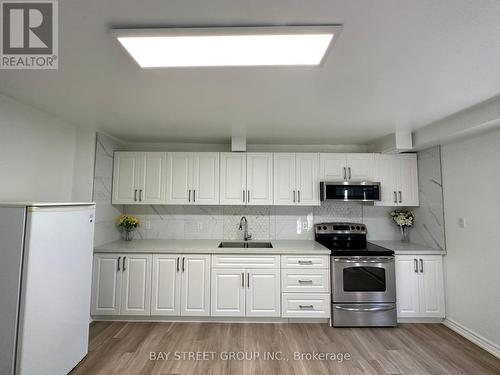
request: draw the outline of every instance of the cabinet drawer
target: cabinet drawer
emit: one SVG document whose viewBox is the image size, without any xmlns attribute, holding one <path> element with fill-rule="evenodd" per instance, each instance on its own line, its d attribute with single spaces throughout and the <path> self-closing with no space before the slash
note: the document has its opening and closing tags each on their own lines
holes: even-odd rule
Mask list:
<svg viewBox="0 0 500 375">
<path fill-rule="evenodd" d="M 329 269 L 284 269 L 282 272 L 282 292 L 329 292 L 330 288 L 329 275 Z"/>
<path fill-rule="evenodd" d="M 318 318 L 330 318 L 330 294 L 318 294 L 310 293 L 312 294 L 298 293 L 282 293 L 282 317 L 295 317 Z"/>
<path fill-rule="evenodd" d="M 284 268 L 329 268 L 329 255 L 323 256 L 305 256 L 282 256 L 281 261 L 281 267 Z"/>
<path fill-rule="evenodd" d="M 215 268 L 280 268 L 280 255 L 223 255 L 213 254 L 212 257 L 212 267 Z"/>
</svg>

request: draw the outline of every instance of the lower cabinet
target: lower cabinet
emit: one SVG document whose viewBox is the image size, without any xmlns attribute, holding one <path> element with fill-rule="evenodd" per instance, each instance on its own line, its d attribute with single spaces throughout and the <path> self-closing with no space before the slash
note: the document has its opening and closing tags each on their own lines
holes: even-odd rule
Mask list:
<svg viewBox="0 0 500 375">
<path fill-rule="evenodd" d="M 237 269 L 212 269 L 212 294 L 211 298 L 212 312 L 211 316 L 224 316 L 229 317 L 233 316 L 270 317 L 279 317 L 281 312 L 280 307 L 280 269 L 249 269 L 239 268 Z"/>
<path fill-rule="evenodd" d="M 445 310 L 443 270 L 442 255 L 396 255 L 396 282 L 398 317 L 403 318 L 445 318 Z"/>
<path fill-rule="evenodd" d="M 199 316 L 210 316 L 210 255 L 154 254 L 152 259 L 153 263 L 152 288 L 151 311 L 151 315 Z"/>
<path fill-rule="evenodd" d="M 93 265 L 93 289 L 91 309 L 93 315 L 150 315 L 151 284 L 151 271 L 152 255 L 148 254 L 95 254 Z"/>
</svg>

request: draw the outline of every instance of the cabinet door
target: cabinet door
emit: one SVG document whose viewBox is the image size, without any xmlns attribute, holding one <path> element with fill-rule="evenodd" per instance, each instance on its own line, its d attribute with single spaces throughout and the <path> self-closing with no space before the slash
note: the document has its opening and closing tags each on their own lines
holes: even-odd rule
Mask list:
<svg viewBox="0 0 500 375">
<path fill-rule="evenodd" d="M 247 153 L 247 205 L 273 205 L 273 157 L 272 153 Z"/>
<path fill-rule="evenodd" d="M 339 181 L 347 179 L 346 154 L 338 153 L 321 153 L 320 156 L 320 180 Z"/>
<path fill-rule="evenodd" d="M 152 282 L 151 315 L 180 315 L 180 296 L 181 292 L 180 283 L 181 278 L 180 267 L 180 256 L 169 254 L 154 254 L 152 260 L 153 261 Z"/>
<path fill-rule="evenodd" d="M 136 152 L 115 152 L 114 157 L 113 182 L 112 197 L 112 204 L 134 204 L 138 203 L 138 189 L 139 191 L 143 174 L 144 162 L 144 153 Z"/>
<path fill-rule="evenodd" d="M 121 288 L 121 262 L 122 256 L 115 254 L 95 254 L 93 260 L 92 306 L 91 310 L 93 315 L 120 315 Z"/>
<path fill-rule="evenodd" d="M 211 296 L 211 316 L 245 316 L 245 269 L 212 269 Z"/>
<path fill-rule="evenodd" d="M 193 162 L 193 193 L 192 200 L 194 204 L 201 205 L 214 205 L 219 204 L 219 153 L 213 153 L 208 152 L 204 153 L 194 153 L 192 158 Z"/>
<path fill-rule="evenodd" d="M 148 152 L 144 154 L 144 169 L 143 178 L 139 187 L 139 202 L 143 204 L 161 204 L 165 203 L 166 195 L 166 172 L 167 154 L 162 152 Z"/>
<path fill-rule="evenodd" d="M 148 254 L 124 254 L 122 284 L 121 315 L 150 315 L 151 281 L 151 271 L 152 255 Z"/>
<path fill-rule="evenodd" d="M 280 269 L 252 269 L 247 271 L 246 275 L 247 279 L 246 282 L 247 286 L 246 295 L 246 316 L 261 317 L 279 317 L 281 313 L 280 304 L 281 306 L 280 295 Z"/>
<path fill-rule="evenodd" d="M 306 206 L 319 205 L 319 180 L 318 176 L 319 170 L 319 157 L 317 153 L 296 153 L 296 174 L 297 196 L 297 204 Z"/>
<path fill-rule="evenodd" d="M 233 205 L 241 205 L 246 203 L 246 153 L 221 153 L 220 156 L 221 160 L 220 175 L 220 204 Z"/>
<path fill-rule="evenodd" d="M 350 154 L 346 154 L 347 170 L 347 176 L 348 180 L 353 181 L 372 181 L 374 173 L 374 154 L 368 153 L 354 153 Z"/>
<path fill-rule="evenodd" d="M 418 272 L 417 256 L 412 256 L 404 255 L 402 256 L 396 256 L 395 265 L 396 277 L 397 311 L 398 317 L 406 318 L 409 317 L 419 317 L 419 276 Z"/>
<path fill-rule="evenodd" d="M 419 286 L 420 316 L 422 317 L 435 317 L 444 318 L 445 314 L 443 274 L 442 256 L 419 256 Z"/>
<path fill-rule="evenodd" d="M 381 183 L 380 187 L 381 199 L 379 202 L 375 202 L 375 205 L 382 206 L 397 206 L 398 204 L 397 187 L 399 170 L 398 165 L 398 161 L 395 155 L 376 155 L 375 160 L 376 167 L 375 180 Z"/>
<path fill-rule="evenodd" d="M 166 190 L 167 198 L 166 200 L 167 204 L 189 204 L 192 200 L 192 190 L 190 193 L 192 183 L 191 178 L 192 174 L 191 170 L 192 158 L 191 153 L 185 152 L 169 152 L 167 155 L 167 183 Z"/>
<path fill-rule="evenodd" d="M 274 153 L 274 198 L 274 205 L 296 205 L 296 176 L 295 153 Z"/>
<path fill-rule="evenodd" d="M 182 270 L 181 293 L 181 316 L 210 316 L 210 255 L 187 255 L 182 257 Z"/>
<path fill-rule="evenodd" d="M 399 205 L 410 206 L 419 206 L 418 176 L 417 163 L 417 158 L 416 154 L 404 154 L 397 156 L 399 163 L 399 178 L 398 201 Z"/>
</svg>

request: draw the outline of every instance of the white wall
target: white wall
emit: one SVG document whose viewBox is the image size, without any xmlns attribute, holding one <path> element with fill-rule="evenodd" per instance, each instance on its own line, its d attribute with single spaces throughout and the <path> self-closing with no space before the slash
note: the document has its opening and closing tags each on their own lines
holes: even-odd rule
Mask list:
<svg viewBox="0 0 500 375">
<path fill-rule="evenodd" d="M 447 251 L 445 258 L 445 278 L 447 318 L 461 325 L 500 347 L 500 325 L 499 321 L 500 309 L 500 238 L 498 226 L 500 210 L 500 129 L 442 146 L 442 158 L 445 224 Z M 458 220 L 461 216 L 466 222 L 465 228 L 458 228 Z"/>
<path fill-rule="evenodd" d="M 66 123 L 45 113 L 24 105 L 6 96 L 0 95 L 0 201 L 26 200 L 31 201 L 71 201 L 72 197 L 76 128 Z"/>
<path fill-rule="evenodd" d="M 94 168 L 95 162 L 96 138 L 96 131 L 92 129 L 88 129 L 79 127 L 76 131 L 74 167 L 73 176 L 73 182 L 72 197 L 73 201 L 87 202 L 92 201 L 93 197 Z"/>
</svg>

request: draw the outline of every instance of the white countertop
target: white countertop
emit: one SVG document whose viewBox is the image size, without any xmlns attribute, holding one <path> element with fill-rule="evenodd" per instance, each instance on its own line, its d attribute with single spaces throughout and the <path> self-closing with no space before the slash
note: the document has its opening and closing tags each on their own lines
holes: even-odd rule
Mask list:
<svg viewBox="0 0 500 375">
<path fill-rule="evenodd" d="M 94 249 L 94 253 L 188 253 L 197 254 L 201 253 L 216 254 L 294 254 L 321 255 L 330 255 L 330 250 L 313 240 L 270 240 L 274 248 L 218 248 L 219 245 L 222 240 L 202 239 L 196 239 L 192 240 L 188 239 L 173 240 L 147 239 L 146 240 L 116 241 L 99 246 Z M 223 240 L 226 242 L 239 242 L 232 240 Z M 248 242 L 265 242 L 256 240 Z"/>
<path fill-rule="evenodd" d="M 412 254 L 419 255 L 445 255 L 446 251 L 419 244 L 411 243 L 407 243 L 399 241 L 374 241 L 370 240 L 369 242 L 378 246 L 380 246 L 394 251 L 396 255 Z"/>
</svg>

